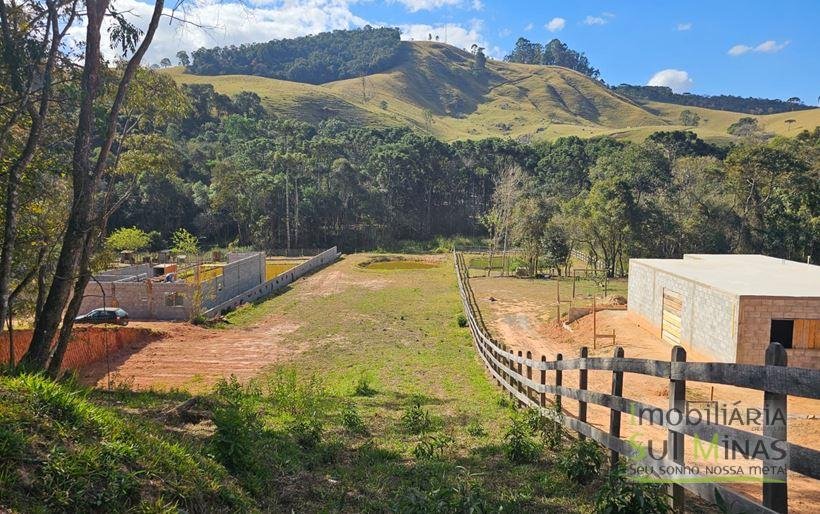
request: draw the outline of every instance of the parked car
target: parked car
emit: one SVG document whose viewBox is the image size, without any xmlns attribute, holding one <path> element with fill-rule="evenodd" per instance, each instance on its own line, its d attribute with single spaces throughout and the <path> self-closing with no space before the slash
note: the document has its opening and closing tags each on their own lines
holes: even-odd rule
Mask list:
<svg viewBox="0 0 820 514">
<path fill-rule="evenodd" d="M 98 308 L 75 318 L 75 323 L 101 324 L 105 323 L 118 324 L 124 326 L 128 324 L 128 316 L 127 312 L 120 308 Z"/>
</svg>

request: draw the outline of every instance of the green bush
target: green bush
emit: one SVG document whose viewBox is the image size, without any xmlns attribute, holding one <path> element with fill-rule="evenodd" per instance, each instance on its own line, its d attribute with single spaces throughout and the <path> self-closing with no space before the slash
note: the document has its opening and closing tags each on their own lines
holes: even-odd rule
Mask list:
<svg viewBox="0 0 820 514">
<path fill-rule="evenodd" d="M 579 438 L 561 453 L 558 464 L 561 470 L 572 480 L 581 484 L 585 484 L 597 477 L 599 473 L 604 460 L 604 454 L 600 446 L 590 439 L 581 439 Z"/>
<path fill-rule="evenodd" d="M 495 506 L 485 495 L 484 490 L 476 479 L 478 475 L 469 473 L 464 467 L 458 467 L 458 474 L 454 477 L 449 476 L 446 472 L 429 477 L 417 485 L 406 489 L 401 492 L 392 506 L 391 511 L 406 513 L 437 513 L 441 512 L 456 513 L 472 513 L 476 514 L 506 511 L 499 506 Z"/>
<path fill-rule="evenodd" d="M 444 457 L 447 450 L 455 441 L 452 437 L 444 435 L 435 436 L 426 438 L 419 442 L 414 449 L 413 454 L 417 459 L 440 459 Z"/>
<path fill-rule="evenodd" d="M 467 327 L 468 323 L 468 320 L 466 316 L 462 313 L 461 313 L 457 315 L 457 323 L 458 327 L 463 328 Z"/>
<path fill-rule="evenodd" d="M 321 441 L 324 427 L 322 421 L 315 414 L 297 417 L 290 423 L 289 430 L 297 444 L 304 449 L 312 449 L 317 447 Z"/>
<path fill-rule="evenodd" d="M 507 456 L 510 461 L 517 464 L 530 463 L 537 461 L 541 453 L 541 445 L 531 437 L 532 431 L 530 425 L 529 418 L 514 410 L 510 423 L 504 437 L 504 449 Z"/>
<path fill-rule="evenodd" d="M 595 513 L 600 514 L 629 514 L 637 512 L 649 514 L 665 514 L 671 511 L 668 501 L 665 486 L 661 484 L 653 484 L 637 482 L 629 479 L 623 465 L 619 465 L 610 471 L 609 477 L 599 489 L 595 499 Z"/>
<path fill-rule="evenodd" d="M 413 434 L 421 434 L 429 431 L 433 428 L 434 422 L 428 410 L 422 408 L 420 398 L 412 398 L 410 406 L 404 412 L 402 416 L 402 424 L 406 432 Z"/>
<path fill-rule="evenodd" d="M 474 437 L 483 437 L 487 436 L 487 432 L 481 424 L 476 420 L 474 420 L 467 424 L 466 430 L 467 434 Z"/>
<path fill-rule="evenodd" d="M 362 373 L 359 377 L 354 385 L 353 395 L 356 396 L 369 397 L 374 396 L 377 392 L 371 385 L 369 377 Z"/>
<path fill-rule="evenodd" d="M 341 414 L 341 424 L 349 433 L 363 435 L 369 433 L 364 423 L 354 405 L 347 403 L 343 408 Z"/>
</svg>

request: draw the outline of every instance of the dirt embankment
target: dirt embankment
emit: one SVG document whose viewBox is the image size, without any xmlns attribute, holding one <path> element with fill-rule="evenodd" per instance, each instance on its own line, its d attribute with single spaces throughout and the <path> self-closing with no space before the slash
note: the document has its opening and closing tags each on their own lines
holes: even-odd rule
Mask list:
<svg viewBox="0 0 820 514">
<path fill-rule="evenodd" d="M 91 364 L 102 361 L 128 347 L 135 345 L 143 345 L 164 337 L 162 332 L 150 327 L 100 327 L 80 326 L 75 328 L 65 354 L 61 369 L 78 369 Z M 13 337 L 14 363 L 18 362 L 29 348 L 32 336 L 32 330 L 14 330 Z M 0 365 L 8 364 L 11 354 L 11 343 L 8 331 L 0 334 Z"/>
</svg>

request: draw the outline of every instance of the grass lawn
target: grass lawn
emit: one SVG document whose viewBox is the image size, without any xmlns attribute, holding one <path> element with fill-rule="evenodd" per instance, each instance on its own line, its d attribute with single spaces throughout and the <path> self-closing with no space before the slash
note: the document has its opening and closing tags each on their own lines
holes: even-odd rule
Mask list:
<svg viewBox="0 0 820 514">
<path fill-rule="evenodd" d="M 351 286 L 332 294 L 318 294 L 298 283 L 290 292 L 227 316 L 232 325 L 245 326 L 257 323 L 272 314 L 300 320 L 302 327 L 291 335 L 291 339 L 312 342 L 312 348 L 287 367 L 271 371 L 263 381 L 284 372 L 294 372 L 302 381 L 316 376 L 336 407 L 348 405 L 359 413 L 370 436 L 343 440 L 352 452 L 377 452 L 385 458 L 365 465 L 342 461 L 328 466 L 322 471 L 342 483 L 339 488 L 356 491 L 356 496 L 368 500 L 357 506 L 367 509 L 402 501 L 404 496 L 417 494 L 419 503 L 431 500 L 431 488 L 444 481 L 452 486 L 471 484 L 492 500 L 492 504 L 525 511 L 556 510 L 570 512 L 590 510 L 589 491 L 569 481 L 552 466 L 546 453 L 536 464 L 513 465 L 506 459 L 503 442 L 513 413 L 507 401 L 489 379 L 475 353 L 468 329 L 458 327 L 457 318 L 461 308 L 450 255 L 434 257 L 441 265 L 431 269 L 385 270 L 364 269 L 357 265 L 371 256 L 355 255 L 334 266 Z M 409 434 L 403 422 L 415 399 L 432 419 L 430 433 Z M 447 440 L 441 459 L 419 459 L 413 454 L 420 445 L 436 444 Z M 376 392 L 371 396 L 355 395 L 356 386 L 365 382 Z"/>
<path fill-rule="evenodd" d="M 377 270 L 357 266 L 373 256 L 353 255 L 294 284 L 290 289 L 271 299 L 239 309 L 228 316 L 230 330 L 282 322 L 299 324 L 287 343 L 309 347 L 283 366 L 268 369 L 247 385 L 226 381 L 206 395 L 192 396 L 184 391 L 159 392 L 97 391 L 40 379 L 0 378 L 0 450 L 12 458 L 0 461 L 0 505 L 20 511 L 90 511 L 105 505 L 107 510 L 152 512 L 199 511 L 352 512 L 591 512 L 600 477 L 580 486 L 559 470 L 557 454 L 546 450 L 526 414 L 513 409 L 486 374 L 474 350 L 468 329 L 457 326 L 461 309 L 450 255 L 425 256 L 424 261 L 439 263 L 431 269 Z"/>
</svg>

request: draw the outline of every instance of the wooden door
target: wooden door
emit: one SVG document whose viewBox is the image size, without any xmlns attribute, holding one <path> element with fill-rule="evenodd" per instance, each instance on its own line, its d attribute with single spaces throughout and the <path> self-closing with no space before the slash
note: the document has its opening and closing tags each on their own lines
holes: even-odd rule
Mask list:
<svg viewBox="0 0 820 514">
<path fill-rule="evenodd" d="M 663 296 L 662 329 L 661 335 L 664 340 L 674 345 L 679 345 L 681 341 L 682 323 L 681 324 L 682 306 L 682 298 L 680 294 L 670 290 L 664 289 Z"/>
</svg>

